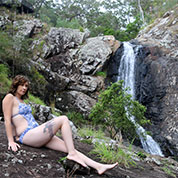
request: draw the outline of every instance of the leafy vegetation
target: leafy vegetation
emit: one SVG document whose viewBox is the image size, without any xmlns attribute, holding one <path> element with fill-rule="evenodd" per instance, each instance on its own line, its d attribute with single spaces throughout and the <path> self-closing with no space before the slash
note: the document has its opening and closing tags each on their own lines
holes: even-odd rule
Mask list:
<svg viewBox="0 0 178 178">
<path fill-rule="evenodd" d="M 132 139 L 136 137 L 136 124 L 134 124 L 131 120 L 132 117 L 134 117 L 136 122 L 142 125 L 149 123 L 149 121 L 145 118 L 144 114 L 146 110 L 146 108 L 137 101 L 135 101 L 131 99 L 131 95 L 129 95 L 127 91 L 129 89 L 124 89 L 123 85 L 123 81 L 119 81 L 119 82 L 114 83 L 100 94 L 99 97 L 98 101 L 92 109 L 90 114 L 89 116 L 92 120 L 95 125 L 102 124 L 100 125 L 110 133 L 110 137 L 113 138 L 121 131 L 122 135 L 126 138 Z"/>
<path fill-rule="evenodd" d="M 69 112 L 66 113 L 66 114 L 69 119 L 78 127 L 79 127 L 87 123 L 89 121 L 86 121 L 84 117 L 81 113 L 73 111 Z"/>
<path fill-rule="evenodd" d="M 93 128 L 85 127 L 78 130 L 78 132 L 79 136 L 83 138 L 81 141 L 86 143 L 91 144 L 93 139 L 105 140 L 105 143 L 103 143 L 95 142 L 94 147 L 90 152 L 90 154 L 95 154 L 102 162 L 109 163 L 113 163 L 117 162 L 121 165 L 126 166 L 124 167 L 135 166 L 136 163 L 133 161 L 131 151 L 132 151 L 132 147 L 131 143 L 127 149 L 129 151 L 126 151 L 119 147 L 115 148 L 113 148 L 107 144 L 108 137 L 106 137 L 105 133 L 101 129 L 97 130 L 96 130 Z M 129 153 L 126 153 L 127 152 Z"/>
<path fill-rule="evenodd" d="M 105 78 L 107 74 L 106 73 L 106 72 L 99 71 L 101 72 L 96 72 L 95 76 L 96 75 L 97 76 L 101 76 Z"/>
<path fill-rule="evenodd" d="M 1 93 L 7 93 L 9 89 L 11 82 L 8 78 L 8 76 L 9 70 L 7 66 L 3 64 L 0 64 L 0 89 Z"/>
<path fill-rule="evenodd" d="M 132 154 L 128 153 L 126 153 L 123 149 L 119 147 L 115 150 L 113 150 L 113 148 L 109 146 L 107 146 L 103 143 L 101 144 L 96 142 L 94 146 L 94 149 L 89 153 L 97 155 L 97 157 L 101 159 L 101 161 L 105 162 L 106 163 L 113 163 L 118 162 L 120 166 L 121 165 L 122 165 L 126 167 L 135 166 L 136 164 L 132 158 Z"/>
<path fill-rule="evenodd" d="M 45 106 L 45 104 L 40 98 L 36 97 L 33 95 L 29 93 L 29 98 L 24 101 L 27 103 L 32 102 L 36 104 L 43 105 Z"/>
<path fill-rule="evenodd" d="M 105 134 L 104 133 L 101 129 L 97 130 L 96 130 L 92 128 L 86 127 L 82 127 L 84 128 L 80 128 L 78 131 L 79 136 L 83 138 L 92 138 L 105 139 Z"/>
<path fill-rule="evenodd" d="M 93 0 L 63 0 L 54 2 L 53 0 L 39 0 L 38 3 L 34 0 L 28 0 L 34 5 L 35 9 L 35 16 L 39 18 L 43 21 L 52 26 L 59 27 L 76 28 L 81 29 L 87 28 L 91 31 L 91 36 L 104 35 L 114 35 L 118 40 L 123 41 L 127 41 L 136 37 L 141 27 L 146 25 L 153 21 L 154 19 L 163 15 L 166 11 L 171 9 L 177 4 L 177 0 L 136 0 L 128 1 L 124 0 L 122 1 L 116 0 L 112 1 L 105 0 L 101 1 Z"/>
</svg>

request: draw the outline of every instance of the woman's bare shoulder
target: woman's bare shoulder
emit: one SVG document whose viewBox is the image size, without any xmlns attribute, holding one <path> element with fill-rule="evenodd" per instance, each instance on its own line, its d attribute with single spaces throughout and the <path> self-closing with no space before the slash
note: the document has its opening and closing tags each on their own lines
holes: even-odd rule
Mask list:
<svg viewBox="0 0 178 178">
<path fill-rule="evenodd" d="M 11 93 L 9 93 L 4 97 L 3 102 L 8 101 L 13 101 L 14 97 Z"/>
</svg>

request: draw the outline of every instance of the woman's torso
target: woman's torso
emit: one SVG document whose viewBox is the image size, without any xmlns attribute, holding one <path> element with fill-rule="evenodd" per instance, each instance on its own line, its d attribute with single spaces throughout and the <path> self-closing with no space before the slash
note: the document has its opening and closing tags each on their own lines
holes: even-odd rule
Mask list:
<svg viewBox="0 0 178 178">
<path fill-rule="evenodd" d="M 14 126 L 15 132 L 17 136 L 20 136 L 27 127 L 29 127 L 29 121 L 30 123 L 32 119 L 34 123 L 35 122 L 33 117 L 31 113 L 32 111 L 30 106 L 26 104 L 22 101 L 21 101 L 16 97 L 14 96 L 13 100 L 12 113 L 12 123 Z"/>
</svg>

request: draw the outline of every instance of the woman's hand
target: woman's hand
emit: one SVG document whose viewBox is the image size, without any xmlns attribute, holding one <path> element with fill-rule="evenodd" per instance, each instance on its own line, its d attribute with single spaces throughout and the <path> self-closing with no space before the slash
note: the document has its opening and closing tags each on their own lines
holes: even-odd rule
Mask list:
<svg viewBox="0 0 178 178">
<path fill-rule="evenodd" d="M 11 150 L 15 152 L 19 150 L 17 149 L 20 148 L 20 145 L 15 142 L 9 142 L 8 146 L 8 150 Z"/>
</svg>

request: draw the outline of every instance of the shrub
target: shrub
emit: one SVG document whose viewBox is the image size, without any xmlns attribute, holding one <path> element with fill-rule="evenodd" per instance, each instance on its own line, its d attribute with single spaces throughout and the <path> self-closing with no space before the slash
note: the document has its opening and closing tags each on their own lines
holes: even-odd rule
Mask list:
<svg viewBox="0 0 178 178">
<path fill-rule="evenodd" d="M 136 131 L 136 124 L 133 123 L 132 118 L 133 117 L 135 117 L 135 122 L 136 122 L 141 125 L 143 125 L 150 122 L 144 117 L 144 114 L 146 110 L 146 108 L 137 101 L 132 100 L 131 98 L 132 96 L 126 91 L 129 89 L 124 89 L 123 85 L 123 81 L 119 81 L 119 82 L 114 83 L 105 90 L 99 95 L 98 101 L 93 107 L 89 116 L 94 124 L 94 125 L 99 124 L 101 124 L 101 128 L 102 127 L 108 131 L 109 131 L 110 137 L 113 138 L 121 131 L 122 135 L 126 138 L 132 139 L 136 137 L 137 136 Z"/>
</svg>

